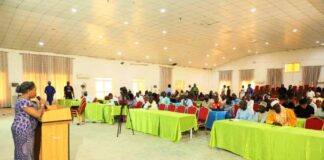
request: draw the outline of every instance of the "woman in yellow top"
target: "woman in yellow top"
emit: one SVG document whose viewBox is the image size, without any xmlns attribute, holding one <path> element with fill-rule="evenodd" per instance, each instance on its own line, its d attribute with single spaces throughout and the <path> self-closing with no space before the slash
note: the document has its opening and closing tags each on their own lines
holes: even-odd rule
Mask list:
<svg viewBox="0 0 324 160">
<path fill-rule="evenodd" d="M 295 127 L 297 122 L 297 119 L 293 110 L 286 108 L 285 108 L 278 103 L 280 102 L 276 100 L 272 102 L 271 105 L 272 108 L 268 115 L 266 122 L 266 123 L 275 125 L 280 126 L 291 126 Z"/>
</svg>

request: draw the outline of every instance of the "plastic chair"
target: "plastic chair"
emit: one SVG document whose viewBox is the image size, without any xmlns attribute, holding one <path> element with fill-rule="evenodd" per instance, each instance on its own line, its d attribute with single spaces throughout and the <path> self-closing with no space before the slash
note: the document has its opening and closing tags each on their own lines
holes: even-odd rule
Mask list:
<svg viewBox="0 0 324 160">
<path fill-rule="evenodd" d="M 174 112 L 176 108 L 176 106 L 172 104 L 171 103 L 168 107 L 168 111 L 170 111 Z"/>
<path fill-rule="evenodd" d="M 196 115 L 197 111 L 197 107 L 193 106 L 191 107 L 189 107 L 187 112 L 188 114 L 192 114 Z"/>
<path fill-rule="evenodd" d="M 78 123 L 76 124 L 80 124 L 86 121 L 84 119 L 84 114 L 86 106 L 86 98 L 82 98 L 81 102 L 80 107 L 71 107 L 70 111 L 71 109 L 72 120 L 73 122 L 73 117 L 77 117 L 78 119 Z"/>
<path fill-rule="evenodd" d="M 165 110 L 166 105 L 164 103 L 160 103 L 162 104 L 159 104 L 159 110 Z"/>
<path fill-rule="evenodd" d="M 181 105 L 178 107 L 177 106 L 176 112 L 181 113 L 185 113 L 185 108 L 186 110 L 185 106 Z"/>
<path fill-rule="evenodd" d="M 136 108 L 142 108 L 143 104 L 144 103 L 140 101 L 136 103 Z"/>
<path fill-rule="evenodd" d="M 205 107 L 201 107 L 198 115 L 198 120 L 197 125 L 198 123 L 198 128 L 203 127 L 204 127 L 205 131 L 206 135 L 207 134 L 207 130 L 206 123 L 208 117 L 209 111 L 209 109 Z"/>
<path fill-rule="evenodd" d="M 234 106 L 234 117 L 236 117 L 237 112 L 240 107 L 238 104 Z"/>
<path fill-rule="evenodd" d="M 317 117 L 313 117 L 306 119 L 306 120 L 304 128 L 308 129 L 319 130 L 324 130 L 324 120 Z"/>
<path fill-rule="evenodd" d="M 258 112 L 259 106 L 259 104 L 255 103 L 254 102 L 253 108 L 254 112 Z"/>
</svg>

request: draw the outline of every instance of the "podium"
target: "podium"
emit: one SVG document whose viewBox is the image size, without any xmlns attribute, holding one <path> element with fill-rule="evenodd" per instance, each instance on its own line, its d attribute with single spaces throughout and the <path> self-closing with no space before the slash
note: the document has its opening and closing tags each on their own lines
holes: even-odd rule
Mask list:
<svg viewBox="0 0 324 160">
<path fill-rule="evenodd" d="M 42 117 L 40 125 L 37 127 L 35 135 L 34 156 L 36 160 L 68 160 L 70 156 L 69 155 L 69 147 L 70 143 L 69 138 L 69 123 L 72 121 L 70 108 L 66 108 L 57 106 L 52 106 L 47 110 L 46 110 Z"/>
</svg>

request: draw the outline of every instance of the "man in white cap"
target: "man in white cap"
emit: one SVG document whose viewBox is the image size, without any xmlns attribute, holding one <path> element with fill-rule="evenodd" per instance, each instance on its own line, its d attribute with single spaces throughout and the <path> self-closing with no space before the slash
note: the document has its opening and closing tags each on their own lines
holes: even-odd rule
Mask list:
<svg viewBox="0 0 324 160">
<path fill-rule="evenodd" d="M 271 112 L 270 110 L 266 121 L 267 124 L 271 124 L 279 126 L 291 126 L 295 127 L 297 122 L 297 119 L 293 110 L 285 108 L 284 107 L 280 105 L 278 100 L 274 100 L 276 101 L 271 102 Z"/>
<path fill-rule="evenodd" d="M 268 112 L 266 108 L 267 108 L 267 103 L 263 101 L 261 102 L 260 102 L 259 106 L 258 111 L 254 113 L 252 120 L 256 122 L 265 123 L 268 115 Z"/>
</svg>

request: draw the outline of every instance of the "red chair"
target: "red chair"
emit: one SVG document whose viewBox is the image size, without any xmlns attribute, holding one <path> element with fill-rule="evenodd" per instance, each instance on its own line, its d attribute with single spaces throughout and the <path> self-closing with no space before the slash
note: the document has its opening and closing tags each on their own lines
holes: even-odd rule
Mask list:
<svg viewBox="0 0 324 160">
<path fill-rule="evenodd" d="M 166 105 L 162 103 L 160 104 L 159 105 L 159 110 L 165 110 Z"/>
<path fill-rule="evenodd" d="M 139 101 L 136 103 L 136 108 L 142 108 L 143 104 L 143 102 Z"/>
<path fill-rule="evenodd" d="M 185 106 L 180 105 L 182 106 L 177 107 L 176 112 L 181 113 L 185 113 L 185 108 L 186 110 Z"/>
<path fill-rule="evenodd" d="M 98 101 L 96 97 L 93 99 L 93 103 L 96 103 Z"/>
<path fill-rule="evenodd" d="M 197 106 L 197 104 L 194 100 L 193 102 L 193 106 Z"/>
<path fill-rule="evenodd" d="M 259 104 L 255 103 L 254 102 L 253 109 L 255 112 L 258 112 L 259 106 Z"/>
<path fill-rule="evenodd" d="M 76 124 L 80 124 L 85 122 L 85 117 L 84 117 L 85 115 L 84 114 L 86 106 L 86 98 L 82 98 L 81 102 L 80 107 L 76 106 L 70 108 L 72 117 L 72 121 L 73 121 L 73 117 L 77 117 L 78 119 L 78 123 Z"/>
<path fill-rule="evenodd" d="M 173 104 L 170 104 L 168 107 L 168 111 L 170 111 L 174 112 L 176 108 L 177 107 Z"/>
<path fill-rule="evenodd" d="M 313 117 L 306 119 L 306 120 L 304 128 L 308 129 L 319 130 L 324 130 L 324 120 L 321 119 L 317 117 Z"/>
<path fill-rule="evenodd" d="M 193 106 L 191 107 L 189 107 L 187 112 L 188 114 L 192 114 L 196 115 L 197 109 L 197 107 Z"/>
<path fill-rule="evenodd" d="M 240 107 L 238 104 L 234 106 L 234 117 L 236 117 L 237 112 Z"/>
<path fill-rule="evenodd" d="M 198 123 L 198 128 L 203 127 L 205 128 L 205 133 L 207 134 L 206 122 L 208 117 L 209 109 L 205 107 L 201 107 L 198 115 L 198 120 L 197 125 Z"/>
</svg>

